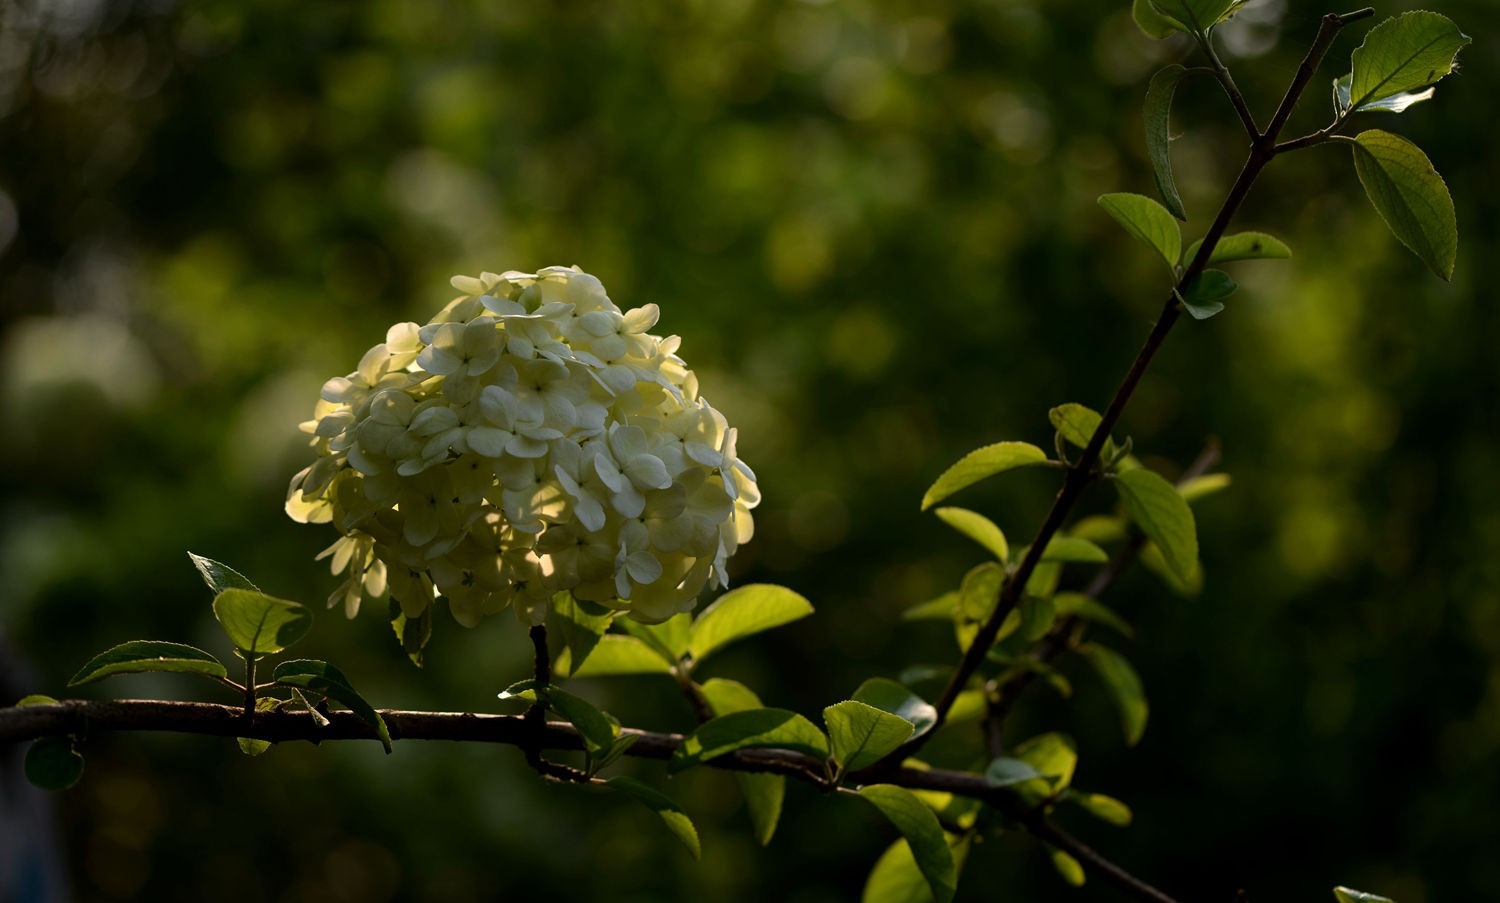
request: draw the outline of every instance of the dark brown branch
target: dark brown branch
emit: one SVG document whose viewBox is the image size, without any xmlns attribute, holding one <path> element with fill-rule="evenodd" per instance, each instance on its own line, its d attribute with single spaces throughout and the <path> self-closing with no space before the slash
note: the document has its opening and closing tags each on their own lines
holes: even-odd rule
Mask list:
<svg viewBox="0 0 1500 903">
<path fill-rule="evenodd" d="M 1043 816 L 1036 815 L 1025 822 L 1028 831 L 1041 840 L 1068 853 L 1091 873 L 1132 897 L 1147 903 L 1178 903 L 1175 899 L 1149 884 L 1145 883 L 1052 823 Z"/>
</svg>

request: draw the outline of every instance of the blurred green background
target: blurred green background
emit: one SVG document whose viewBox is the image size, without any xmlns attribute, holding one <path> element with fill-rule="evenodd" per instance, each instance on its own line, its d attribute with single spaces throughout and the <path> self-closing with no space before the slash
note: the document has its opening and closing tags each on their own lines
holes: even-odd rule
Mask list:
<svg viewBox="0 0 1500 903">
<path fill-rule="evenodd" d="M 814 600 L 815 617 L 728 652 L 709 671 L 750 682 L 768 703 L 814 714 L 870 676 L 953 658 L 948 630 L 899 622 L 899 611 L 953 586 L 980 552 L 916 509 L 924 487 L 963 451 L 1004 438 L 1051 444 L 1046 408 L 1070 400 L 1102 408 L 1160 305 L 1166 274 L 1093 203 L 1105 191 L 1152 192 L 1138 110 L 1150 72 L 1186 49 L 1139 36 L 1123 0 L 530 2 L 7 0 L 0 4 L 0 629 L 16 695 L 52 692 L 99 649 L 136 637 L 188 641 L 227 655 L 186 549 L 231 563 L 274 594 L 316 602 L 337 582 L 312 558 L 334 535 L 283 517 L 286 480 L 310 459 L 298 431 L 326 377 L 347 373 L 392 321 L 429 318 L 451 295 L 450 274 L 574 263 L 599 276 L 624 308 L 655 301 L 712 401 L 727 413 L 765 492 L 755 540 L 737 556 L 735 580 L 784 582 Z M 1500 468 L 1497 464 L 1496 259 L 1496 51 L 1491 0 L 1445 0 L 1435 5 L 1476 38 L 1434 102 L 1370 121 L 1421 143 L 1454 190 L 1463 242 L 1453 284 L 1439 283 L 1391 237 L 1365 202 L 1345 151 L 1325 146 L 1275 163 L 1236 224 L 1276 232 L 1296 249 L 1292 262 L 1235 265 L 1243 288 L 1220 318 L 1179 325 L 1120 428 L 1169 473 L 1218 436 L 1235 486 L 1198 509 L 1207 586 L 1196 600 L 1174 598 L 1147 573 L 1131 573 L 1109 597 L 1140 629 L 1130 645 L 1154 705 L 1145 740 L 1127 750 L 1101 687 L 1073 665 L 1075 701 L 1033 695 L 1011 725 L 1013 739 L 1056 728 L 1080 739 L 1079 786 L 1123 797 L 1137 813 L 1130 830 L 1064 819 L 1081 837 L 1183 900 L 1322 900 L 1340 882 L 1415 903 L 1500 898 Z M 55 800 L 62 875 L 76 901 L 851 900 L 892 833 L 869 808 L 793 786 L 779 837 L 759 849 L 728 775 L 637 770 L 686 804 L 705 838 L 701 865 L 629 801 L 537 782 L 514 749 L 440 744 L 284 746 L 252 761 L 215 739 L 133 735 L 92 738 L 85 781 Z M 497 711 L 495 693 L 527 670 L 524 632 L 507 616 L 468 632 L 440 618 L 425 671 L 408 665 L 378 611 L 349 622 L 329 611 L 298 652 L 336 661 L 378 706 Z M 1195 239 L 1237 171 L 1246 142 L 1216 87 L 1200 78 L 1178 92 L 1174 156 Z M 1264 120 L 1328 8 L 1304 0 L 1256 0 L 1224 34 L 1225 57 Z M 1033 842 L 1013 836 L 975 848 L 959 899 L 1113 901 L 1105 886 L 1065 889 Z M 975 488 L 962 497 L 1025 542 L 1056 488 L 1038 471 Z M 645 678 L 582 686 L 633 725 L 682 730 L 692 715 L 670 687 Z M 1288 134 L 1327 123 L 1326 90 L 1368 22 L 1337 45 Z M 191 683 L 137 676 L 89 694 L 190 696 Z"/>
</svg>

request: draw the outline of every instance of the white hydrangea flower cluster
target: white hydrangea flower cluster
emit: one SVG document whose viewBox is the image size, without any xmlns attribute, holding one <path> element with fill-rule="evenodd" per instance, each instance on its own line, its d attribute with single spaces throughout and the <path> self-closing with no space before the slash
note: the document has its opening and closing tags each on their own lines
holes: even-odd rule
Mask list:
<svg viewBox="0 0 1500 903">
<path fill-rule="evenodd" d="M 298 522 L 332 522 L 344 535 L 319 557 L 332 557 L 333 572 L 348 577 L 329 601 L 353 616 L 363 598 L 394 597 L 408 617 L 420 617 L 439 594 L 447 598 L 455 618 L 466 627 L 513 604 L 524 622 L 541 623 L 549 598 L 562 591 L 627 612 L 638 621 L 657 622 L 691 609 L 704 585 L 727 585 L 726 560 L 753 532 L 750 510 L 760 501 L 754 474 L 736 455 L 736 430 L 699 394 L 697 379 L 676 354 L 681 338 L 650 335 L 660 313 L 655 303 L 622 313 L 597 279 L 576 268 L 550 267 L 533 274 L 510 272 L 452 279 L 461 295 L 426 325 L 399 323 L 363 357 L 354 373 L 325 382 L 313 419 L 303 425 L 319 458 L 292 479 L 286 508 Z"/>
</svg>

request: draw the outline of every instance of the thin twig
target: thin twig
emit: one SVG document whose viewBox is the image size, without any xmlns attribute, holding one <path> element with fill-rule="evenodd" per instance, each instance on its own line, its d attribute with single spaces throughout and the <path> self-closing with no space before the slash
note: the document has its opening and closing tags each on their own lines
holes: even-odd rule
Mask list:
<svg viewBox="0 0 1500 903">
<path fill-rule="evenodd" d="M 1219 58 L 1208 34 L 1198 36 L 1199 43 L 1211 64 L 1211 71 L 1229 99 L 1249 137 L 1253 141 L 1260 137 L 1261 133 L 1252 113 L 1244 96 L 1234 81 L 1228 69 Z"/>
</svg>

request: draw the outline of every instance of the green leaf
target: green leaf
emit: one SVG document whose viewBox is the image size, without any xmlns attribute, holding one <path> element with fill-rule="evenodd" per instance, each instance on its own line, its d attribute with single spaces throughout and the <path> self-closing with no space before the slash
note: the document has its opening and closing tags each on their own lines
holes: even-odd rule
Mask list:
<svg viewBox="0 0 1500 903">
<path fill-rule="evenodd" d="M 216 595 L 228 589 L 242 589 L 259 593 L 259 588 L 241 574 L 224 564 L 188 551 L 188 555 L 207 585 Z"/>
<path fill-rule="evenodd" d="M 1353 147 L 1356 171 L 1370 201 L 1399 240 L 1415 253 L 1440 279 L 1450 280 L 1455 266 L 1458 240 L 1456 215 L 1451 197 L 1445 184 L 1423 152 L 1407 139 L 1382 130 L 1369 130 L 1355 137 Z"/>
<path fill-rule="evenodd" d="M 256 656 L 278 653 L 304 636 L 311 627 L 312 615 L 306 607 L 298 603 L 271 597 L 257 591 L 231 588 L 221 591 L 213 600 L 213 610 L 222 627 L 239 651 L 247 655 Z"/>
<path fill-rule="evenodd" d="M 777 774 L 763 773 L 735 772 L 736 778 L 745 801 L 757 841 L 763 846 L 768 845 L 773 837 L 779 821 L 785 794 L 785 777 Z"/>
<path fill-rule="evenodd" d="M 241 752 L 246 755 L 252 757 L 260 756 L 269 750 L 273 744 L 269 741 L 260 739 L 243 737 L 236 737 L 237 745 Z"/>
<path fill-rule="evenodd" d="M 706 700 L 716 716 L 722 716 L 736 712 L 764 708 L 763 704 L 755 692 L 740 682 L 723 678 L 713 678 L 698 686 L 698 690 Z"/>
<path fill-rule="evenodd" d="M 1201 565 L 1195 560 L 1191 571 L 1186 578 L 1179 576 L 1167 563 L 1160 548 L 1153 542 L 1147 542 L 1140 552 L 1140 562 L 1144 568 L 1154 574 L 1164 582 L 1172 593 L 1182 598 L 1190 599 L 1195 597 L 1202 591 L 1203 579 Z"/>
<path fill-rule="evenodd" d="M 1191 478 L 1182 482 L 1178 486 L 1179 494 L 1190 504 L 1200 499 L 1216 493 L 1228 487 L 1232 481 L 1230 475 L 1226 473 L 1214 473 Z"/>
<path fill-rule="evenodd" d="M 605 634 L 599 641 L 585 662 L 573 670 L 572 677 L 596 677 L 647 674 L 671 675 L 673 666 L 666 658 L 664 652 L 635 636 L 618 634 Z"/>
<path fill-rule="evenodd" d="M 269 750 L 274 744 L 270 741 L 245 737 L 237 737 L 236 742 L 238 747 L 243 754 L 252 757 L 260 756 Z M 257 712 L 274 711 L 280 708 L 289 701 L 267 696 L 257 699 L 256 708 Z M 308 710 L 317 718 L 321 719 L 320 724 L 326 724 L 327 720 L 316 710 L 309 706 Z M 298 692 L 297 697 L 306 703 Z"/>
<path fill-rule="evenodd" d="M 806 598 L 787 588 L 768 584 L 752 584 L 735 589 L 722 596 L 700 614 L 692 624 L 687 650 L 695 660 L 700 662 L 725 645 L 739 639 L 798 620 L 813 613 L 813 606 Z"/>
<path fill-rule="evenodd" d="M 1275 237 L 1263 232 L 1248 231 L 1224 236 L 1216 243 L 1207 260 L 1206 265 L 1218 263 L 1259 259 L 1289 259 L 1292 255 L 1289 246 Z M 1202 245 L 1201 238 L 1190 246 L 1183 259 L 1188 262 L 1194 260 Z"/>
<path fill-rule="evenodd" d="M 274 682 L 283 686 L 316 692 L 346 707 L 373 728 L 389 755 L 393 748 L 390 734 L 382 716 L 358 693 L 340 670 L 326 662 L 314 660 L 293 660 L 279 663 L 272 674 Z"/>
<path fill-rule="evenodd" d="M 1045 463 L 1049 459 L 1040 448 L 1025 442 L 1001 442 L 980 448 L 967 454 L 941 474 L 924 495 L 920 509 L 925 510 L 963 488 L 999 473 L 1017 468 Z"/>
<path fill-rule="evenodd" d="M 1094 542 L 1081 538 L 1054 535 L 1049 541 L 1040 558 L 1040 562 L 1083 563 L 1104 563 L 1108 561 L 1108 555 Z M 1023 560 L 1029 548 L 1017 552 L 1017 560 Z"/>
<path fill-rule="evenodd" d="M 592 764 L 611 752 L 620 733 L 618 722 L 593 704 L 582 698 L 552 685 L 546 692 L 548 707 L 559 714 L 576 728 L 584 742 L 586 751 Z M 591 771 L 598 769 L 596 765 Z"/>
<path fill-rule="evenodd" d="M 931 600 L 913 606 L 902 612 L 901 619 L 905 621 L 937 619 L 945 620 L 952 617 L 960 602 L 960 591 L 954 590 L 945 593 Z"/>
<path fill-rule="evenodd" d="M 26 753 L 24 763 L 24 773 L 29 782 L 42 789 L 56 791 L 65 790 L 73 786 L 81 779 L 85 764 L 82 755 L 76 750 L 72 738 L 51 736 L 38 739 L 31 744 Z"/>
<path fill-rule="evenodd" d="M 908 842 L 903 837 L 886 849 L 871 871 L 861 897 L 861 903 L 933 903 L 934 897 L 928 882 L 918 867 Z M 949 844 L 955 864 L 955 879 L 968 851 L 969 839 L 967 835 L 960 838 L 949 837 Z"/>
<path fill-rule="evenodd" d="M 1175 183 L 1170 158 L 1170 109 L 1177 84 L 1188 70 L 1181 65 L 1171 64 L 1156 73 L 1150 81 L 1144 103 L 1143 114 L 1146 147 L 1152 164 L 1157 187 L 1168 211 L 1178 220 L 1186 221 L 1187 217 Z"/>
<path fill-rule="evenodd" d="M 639 780 L 623 775 L 609 778 L 605 783 L 612 788 L 623 792 L 655 812 L 667 827 L 687 848 L 695 860 L 701 859 L 701 846 L 695 826 L 682 808 L 672 800 Z"/>
<path fill-rule="evenodd" d="M 1150 38 L 1159 40 L 1178 32 L 1185 31 L 1185 26 L 1156 9 L 1150 0 L 1133 0 L 1132 15 L 1137 26 Z"/>
<path fill-rule="evenodd" d="M 1158 545 L 1166 562 L 1173 572 L 1186 582 L 1197 566 L 1198 546 L 1195 521 L 1191 509 L 1174 486 L 1155 472 L 1141 468 L 1119 474 L 1114 481 L 1127 513 L 1146 536 Z"/>
<path fill-rule="evenodd" d="M 1360 108 L 1361 113 L 1378 111 L 1400 113 L 1415 104 L 1431 99 L 1435 93 L 1435 87 L 1429 87 L 1422 90 L 1409 91 L 1366 102 Z M 1334 81 L 1334 104 L 1336 112 L 1341 117 L 1353 112 L 1350 108 L 1351 103 L 1352 73 L 1347 73 Z"/>
<path fill-rule="evenodd" d="M 668 764 L 668 771 L 674 773 L 740 749 L 755 748 L 772 748 L 798 751 L 819 759 L 826 759 L 829 753 L 828 740 L 818 728 L 801 715 L 784 709 L 764 708 L 731 713 L 706 722 L 684 739 Z"/>
<path fill-rule="evenodd" d="M 528 678 L 515 682 L 496 695 L 499 700 L 515 700 L 533 702 L 537 699 L 536 691 L 540 685 L 538 681 L 532 678 Z"/>
<path fill-rule="evenodd" d="M 1030 781 L 1047 780 L 1048 776 L 1039 771 L 1030 763 L 1017 758 L 1001 757 L 991 761 L 985 772 L 986 781 L 993 786 L 1000 787 L 1016 786 Z"/>
<path fill-rule="evenodd" d="M 59 701 L 55 698 L 42 694 L 28 694 L 15 703 L 15 708 L 39 705 L 47 705 L 58 704 Z"/>
<path fill-rule="evenodd" d="M 1063 797 L 1064 801 L 1077 805 L 1101 820 L 1119 827 L 1128 827 L 1134 817 L 1131 811 L 1122 801 L 1106 795 L 1069 790 Z"/>
<path fill-rule="evenodd" d="M 1049 409 L 1049 421 L 1067 442 L 1081 449 L 1086 447 L 1102 421 L 1101 416 L 1095 411 L 1077 403 L 1068 403 Z M 1110 449 L 1113 445 L 1112 440 L 1107 439 L 1103 448 Z"/>
<path fill-rule="evenodd" d="M 1022 782 L 1016 787 L 1030 803 L 1034 804 L 1060 793 L 1070 785 L 1077 762 L 1076 745 L 1071 738 L 1061 733 L 1049 732 L 1032 738 L 1017 745 L 1013 750 L 1013 756 L 1025 762 L 1043 776 L 1040 780 Z"/>
<path fill-rule="evenodd" d="M 933 513 L 946 524 L 986 549 L 1001 563 L 1007 562 L 1009 555 L 1009 550 L 1006 538 L 998 526 L 981 514 L 965 509 L 954 507 L 936 508 Z"/>
<path fill-rule="evenodd" d="M 113 674 L 155 671 L 199 674 L 212 678 L 227 678 L 228 672 L 224 665 L 211 654 L 191 646 L 161 641 L 130 641 L 103 652 L 88 662 L 68 683 L 69 687 L 84 685 Z"/>
<path fill-rule="evenodd" d="M 998 597 L 1005 578 L 1004 570 L 998 563 L 986 562 L 970 570 L 963 579 L 959 592 L 960 598 L 960 609 L 965 619 L 976 622 L 985 620 L 998 602 Z"/>
<path fill-rule="evenodd" d="M 1380 109 L 1380 102 L 1428 87 L 1453 71 L 1455 58 L 1460 49 L 1472 41 L 1447 17 L 1428 11 L 1412 11 L 1383 21 L 1368 32 L 1362 45 L 1353 52 L 1351 59 L 1351 80 L 1346 110 Z"/>
<path fill-rule="evenodd" d="M 886 678 L 875 677 L 866 680 L 857 688 L 852 698 L 898 717 L 912 724 L 914 728 L 913 737 L 924 734 L 936 725 L 937 715 L 934 707 L 902 684 Z"/>
<path fill-rule="evenodd" d="M 666 660 L 674 666 L 687 652 L 692 629 L 692 619 L 689 613 L 681 613 L 663 622 L 655 624 L 647 624 L 627 618 L 618 619 L 617 623 L 629 634 L 645 642 L 660 653 Z"/>
<path fill-rule="evenodd" d="M 1184 30 L 1197 31 L 1204 31 L 1233 14 L 1246 0 L 1150 0 L 1157 12 L 1186 26 Z"/>
<path fill-rule="evenodd" d="M 1056 616 L 1056 609 L 1050 596 L 1023 596 L 1020 606 L 1021 620 L 1019 635 L 1024 642 L 1034 642 L 1047 634 L 1051 629 Z"/>
<path fill-rule="evenodd" d="M 1223 299 L 1229 297 L 1237 288 L 1237 284 L 1223 271 L 1216 269 L 1205 269 L 1191 282 L 1181 296 L 1183 306 L 1193 319 L 1204 320 L 1213 317 L 1224 309 Z"/>
<path fill-rule="evenodd" d="M 1057 614 L 1062 617 L 1072 616 L 1107 626 L 1128 637 L 1134 634 L 1133 627 L 1111 609 L 1094 599 L 1082 593 L 1058 593 L 1053 598 Z"/>
<path fill-rule="evenodd" d="M 1122 192 L 1101 195 L 1097 202 L 1127 231 L 1157 251 L 1169 268 L 1174 268 L 1178 264 L 1182 247 L 1181 232 L 1176 220 L 1170 212 L 1159 203 L 1143 195 Z"/>
<path fill-rule="evenodd" d="M 1335 887 L 1333 891 L 1338 903 L 1395 903 L 1390 898 L 1356 890 L 1345 887 Z"/>
<path fill-rule="evenodd" d="M 1076 887 L 1084 885 L 1087 877 L 1081 865 L 1074 857 L 1060 849 L 1051 849 L 1050 854 L 1051 861 L 1055 869 L 1065 882 Z"/>
<path fill-rule="evenodd" d="M 1093 667 L 1100 676 L 1119 714 L 1127 746 L 1134 746 L 1144 733 L 1149 713 L 1149 707 L 1138 675 L 1133 667 L 1123 656 L 1111 649 L 1092 643 L 1084 643 L 1077 650 Z"/>
<path fill-rule="evenodd" d="M 595 603 L 575 599 L 571 592 L 559 592 L 553 596 L 548 610 L 553 624 L 548 633 L 560 637 L 563 646 L 551 662 L 555 673 L 563 677 L 570 676 L 585 663 L 607 630 L 615 615 L 613 611 Z"/>
<path fill-rule="evenodd" d="M 936 903 L 950 903 L 956 888 L 956 864 L 945 835 L 934 813 L 908 790 L 894 785 L 876 784 L 858 789 L 858 794 L 877 808 L 892 823 L 907 842 L 917 867 L 926 880 Z"/>
<path fill-rule="evenodd" d="M 914 726 L 906 720 L 865 703 L 851 699 L 826 707 L 823 714 L 827 726 L 832 755 L 842 773 L 853 772 L 873 764 L 905 743 L 914 734 Z"/>
<path fill-rule="evenodd" d="M 394 632 L 411 662 L 418 667 L 422 667 L 425 647 L 430 639 L 432 631 L 432 607 L 428 606 L 419 616 L 412 618 L 405 614 L 398 600 L 392 598 L 389 604 L 388 617 Z"/>
</svg>

